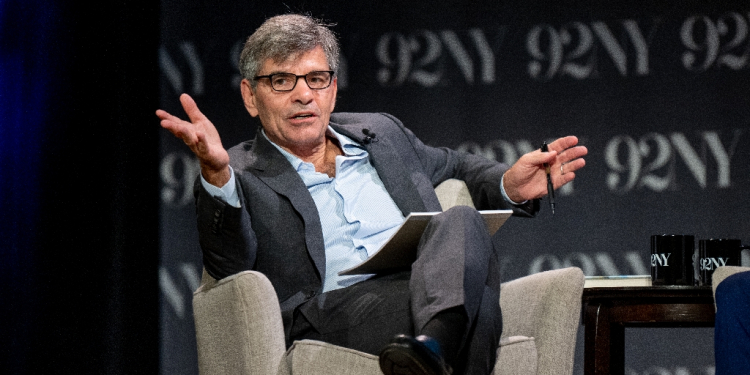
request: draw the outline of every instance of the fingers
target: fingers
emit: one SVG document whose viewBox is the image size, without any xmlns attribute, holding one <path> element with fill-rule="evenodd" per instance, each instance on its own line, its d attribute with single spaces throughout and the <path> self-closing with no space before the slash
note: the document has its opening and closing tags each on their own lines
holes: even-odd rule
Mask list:
<svg viewBox="0 0 750 375">
<path fill-rule="evenodd" d="M 571 161 L 576 159 L 581 158 L 586 155 L 587 155 L 588 151 L 585 146 L 576 146 L 565 150 L 561 152 L 557 155 L 557 162 L 562 163 L 567 163 Z"/>
<path fill-rule="evenodd" d="M 180 101 L 185 111 L 188 115 L 190 122 L 184 120 L 165 111 L 160 109 L 156 111 L 156 115 L 161 119 L 160 123 L 162 127 L 168 130 L 177 137 L 183 140 L 187 145 L 191 147 L 200 141 L 199 132 L 199 122 L 203 121 L 207 121 L 206 117 L 199 110 L 194 100 L 187 94 L 180 95 Z"/>
<path fill-rule="evenodd" d="M 578 144 L 578 138 L 575 136 L 567 136 L 558 139 L 554 141 L 548 145 L 549 149 L 561 152 L 574 146 Z"/>
<path fill-rule="evenodd" d="M 586 164 L 585 159 L 579 158 L 567 163 L 563 163 L 557 168 L 552 170 L 553 173 L 558 173 L 564 176 L 575 172 L 583 168 Z"/>
<path fill-rule="evenodd" d="M 181 139 L 197 156 L 201 156 L 199 152 L 205 152 L 206 146 L 200 143 L 205 143 L 206 138 L 204 133 L 195 129 L 195 127 L 190 123 L 175 117 L 174 119 L 170 118 L 161 120 L 161 126 L 172 133 L 175 137 Z"/>
<path fill-rule="evenodd" d="M 193 116 L 200 117 L 200 119 L 206 118 L 198 108 L 194 100 L 187 94 L 182 93 L 179 98 L 182 107 L 194 123 Z M 156 116 L 163 120 L 183 121 L 180 118 L 160 109 L 156 111 Z"/>
<path fill-rule="evenodd" d="M 547 152 L 543 152 L 540 150 L 536 150 L 521 157 L 526 159 L 525 161 L 535 166 L 539 166 L 546 163 L 549 164 L 553 164 L 558 156 L 558 152 L 553 150 Z"/>
<path fill-rule="evenodd" d="M 177 117 L 172 115 L 165 111 L 161 110 L 157 110 L 156 113 L 157 117 L 161 120 L 160 125 L 174 134 L 174 135 L 179 136 L 176 132 L 179 132 L 180 124 L 183 121 Z"/>
<path fill-rule="evenodd" d="M 550 144 L 549 147 L 559 151 L 555 160 L 554 166 L 559 169 L 560 174 L 566 174 L 570 172 L 573 172 L 585 166 L 585 160 L 582 158 L 588 154 L 588 149 L 584 146 L 577 146 L 578 142 L 578 138 L 574 136 L 566 136 L 558 139 Z"/>
<path fill-rule="evenodd" d="M 556 178 L 552 181 L 554 181 L 555 189 L 557 189 L 574 180 L 576 176 L 575 173 L 569 172 L 566 171 L 566 173 L 562 175 L 560 175 Z"/>
<path fill-rule="evenodd" d="M 566 136 L 558 139 L 548 145 L 549 152 L 543 152 L 538 149 L 525 155 L 525 161 L 533 165 L 539 166 L 546 163 L 553 167 L 558 168 L 562 164 L 566 164 L 583 157 L 588 154 L 588 149 L 584 146 L 577 146 L 578 142 L 578 138 L 574 136 Z M 584 166 L 576 164 L 576 170 Z"/>
<path fill-rule="evenodd" d="M 169 119 L 167 118 L 172 117 L 172 115 L 165 111 L 160 109 L 159 108 L 156 112 L 157 117 L 158 117 L 162 120 Z"/>
<path fill-rule="evenodd" d="M 582 168 L 586 165 L 585 159 L 581 158 L 577 158 L 571 161 L 559 164 L 559 167 L 553 168 L 551 171 L 555 184 L 555 188 L 558 188 L 574 180 L 576 175 L 575 174 L 576 171 Z"/>
<path fill-rule="evenodd" d="M 163 110 L 160 109 L 156 111 L 157 118 L 158 116 L 161 121 L 161 125 L 166 128 L 171 127 L 175 124 L 182 122 L 183 120 Z"/>
<path fill-rule="evenodd" d="M 584 167 L 586 163 L 583 157 L 588 154 L 588 149 L 584 146 L 578 146 L 578 138 L 574 136 L 567 136 L 558 139 L 552 142 L 548 145 L 549 149 L 557 151 L 556 155 L 552 157 L 552 152 L 547 153 L 549 157 L 542 161 L 550 165 L 550 169 L 556 189 L 574 180 L 576 176 L 575 172 Z"/>
<path fill-rule="evenodd" d="M 207 119 L 198 108 L 194 100 L 187 94 L 182 94 L 179 98 L 184 110 L 190 119 L 191 123 L 196 123 L 200 121 L 204 121 Z"/>
</svg>

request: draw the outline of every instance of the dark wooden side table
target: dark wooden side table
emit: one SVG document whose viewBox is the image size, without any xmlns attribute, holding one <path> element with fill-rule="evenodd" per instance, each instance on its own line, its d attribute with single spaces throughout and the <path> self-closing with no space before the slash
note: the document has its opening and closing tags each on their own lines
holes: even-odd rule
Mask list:
<svg viewBox="0 0 750 375">
<path fill-rule="evenodd" d="M 583 323 L 585 327 L 584 362 L 584 375 L 603 374 L 624 374 L 624 339 L 625 327 L 714 327 L 715 310 L 711 287 L 667 286 L 653 286 L 649 287 L 585 288 L 582 299 L 583 313 Z"/>
</svg>

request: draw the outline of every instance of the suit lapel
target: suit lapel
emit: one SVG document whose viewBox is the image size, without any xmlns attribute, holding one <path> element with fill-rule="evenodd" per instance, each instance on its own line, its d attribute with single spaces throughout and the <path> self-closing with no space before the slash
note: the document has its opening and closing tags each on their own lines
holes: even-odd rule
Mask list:
<svg viewBox="0 0 750 375">
<path fill-rule="evenodd" d="M 411 179 L 409 171 L 402 161 L 398 156 L 398 153 L 390 142 L 384 139 L 373 142 L 364 142 L 364 135 L 361 131 L 366 127 L 358 124 L 353 126 L 343 126 L 331 123 L 331 126 L 339 133 L 345 135 L 363 145 L 369 154 L 369 160 L 375 168 L 386 189 L 405 217 L 412 212 L 425 212 L 426 208 L 423 200 Z"/>
<path fill-rule="evenodd" d="M 273 190 L 277 193 L 289 199 L 293 207 L 300 215 L 304 221 L 305 233 L 305 241 L 310 255 L 314 262 L 322 280 L 325 274 L 325 248 L 319 216 L 315 203 L 301 178 L 289 162 L 258 130 L 252 152 L 259 156 L 248 167 L 254 169 L 253 173 Z"/>
</svg>

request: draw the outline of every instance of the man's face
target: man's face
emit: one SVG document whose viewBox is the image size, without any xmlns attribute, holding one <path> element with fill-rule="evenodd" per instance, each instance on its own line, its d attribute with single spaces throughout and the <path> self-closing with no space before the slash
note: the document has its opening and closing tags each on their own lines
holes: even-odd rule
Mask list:
<svg viewBox="0 0 750 375">
<path fill-rule="evenodd" d="M 254 117 L 259 116 L 261 123 L 268 138 L 278 145 L 294 153 L 301 152 L 325 144 L 325 133 L 334 107 L 337 90 L 337 82 L 335 78 L 328 88 L 316 90 L 310 89 L 304 78 L 300 78 L 292 91 L 280 92 L 273 90 L 269 79 L 264 78 L 257 81 L 257 87 L 253 90 L 246 79 L 242 81 L 242 96 L 248 112 Z M 264 61 L 258 74 L 260 76 L 283 72 L 298 75 L 304 75 L 314 71 L 325 71 L 330 69 L 322 48 L 316 48 L 287 61 L 278 63 L 270 59 Z"/>
</svg>

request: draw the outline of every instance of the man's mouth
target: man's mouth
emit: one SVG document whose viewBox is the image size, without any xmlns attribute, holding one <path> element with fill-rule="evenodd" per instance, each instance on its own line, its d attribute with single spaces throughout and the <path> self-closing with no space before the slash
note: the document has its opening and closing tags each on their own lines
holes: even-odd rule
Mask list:
<svg viewBox="0 0 750 375">
<path fill-rule="evenodd" d="M 311 117 L 313 117 L 313 115 L 311 114 L 299 114 L 292 117 L 294 119 L 303 119 Z"/>
</svg>

